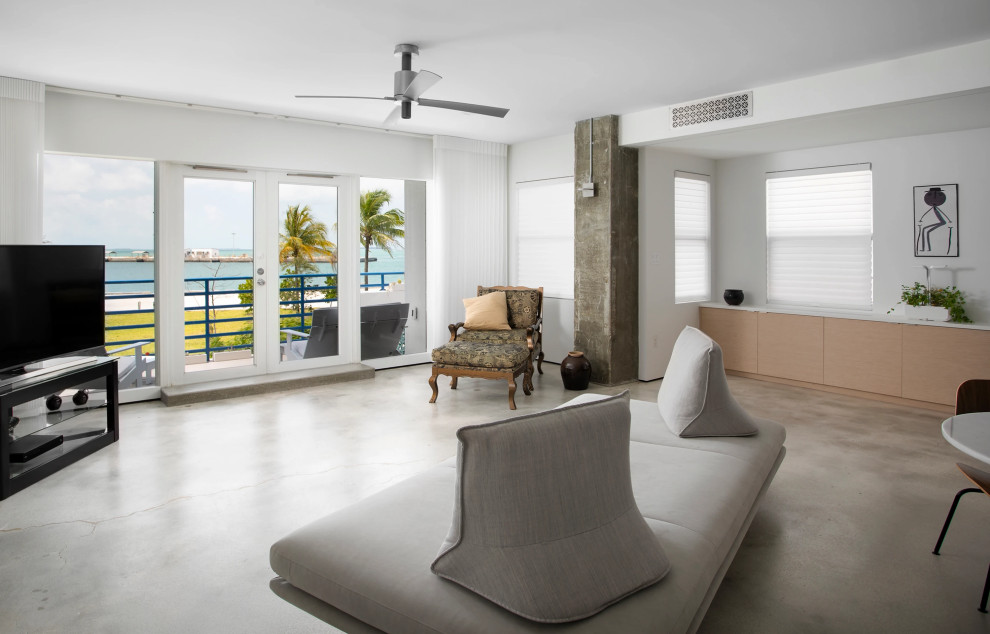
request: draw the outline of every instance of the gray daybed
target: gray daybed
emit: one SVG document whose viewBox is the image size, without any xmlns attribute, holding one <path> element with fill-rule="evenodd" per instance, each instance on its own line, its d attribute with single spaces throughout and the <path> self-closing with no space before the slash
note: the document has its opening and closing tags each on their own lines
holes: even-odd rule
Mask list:
<svg viewBox="0 0 990 634">
<path fill-rule="evenodd" d="M 434 575 L 429 568 L 451 525 L 456 466 L 453 459 L 301 529 L 273 545 L 271 566 L 278 575 L 270 584 L 276 595 L 347 632 L 541 632 L 551 629 L 569 632 L 690 632 L 697 629 L 784 455 L 784 427 L 771 421 L 755 420 L 759 434 L 750 437 L 682 438 L 673 434 L 661 418 L 656 403 L 632 401 L 630 456 L 632 482 L 637 505 L 670 559 L 671 569 L 667 577 L 587 619 L 566 624 L 548 625 L 522 619 L 460 586 Z M 595 398 L 585 394 L 575 400 Z"/>
</svg>

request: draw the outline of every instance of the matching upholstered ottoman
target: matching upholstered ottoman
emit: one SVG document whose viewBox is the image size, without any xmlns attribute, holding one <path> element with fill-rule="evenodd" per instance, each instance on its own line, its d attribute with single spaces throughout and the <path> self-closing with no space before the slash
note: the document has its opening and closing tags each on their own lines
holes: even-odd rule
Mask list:
<svg viewBox="0 0 990 634">
<path fill-rule="evenodd" d="M 437 380 L 438 375 L 446 375 L 451 377 L 450 389 L 456 389 L 458 378 L 462 376 L 466 377 L 507 380 L 509 387 L 508 394 L 510 409 L 515 410 L 514 395 L 517 388 L 516 377 L 524 375 L 523 388 L 526 395 L 531 395 L 532 357 L 526 343 L 475 341 L 451 341 L 432 350 L 433 369 L 429 383 L 433 392 L 430 403 L 435 403 L 438 395 Z"/>
</svg>

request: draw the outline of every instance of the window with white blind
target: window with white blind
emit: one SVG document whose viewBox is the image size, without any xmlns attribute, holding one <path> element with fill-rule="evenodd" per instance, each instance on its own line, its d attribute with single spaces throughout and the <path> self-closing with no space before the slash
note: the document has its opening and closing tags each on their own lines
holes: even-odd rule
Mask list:
<svg viewBox="0 0 990 634">
<path fill-rule="evenodd" d="M 872 173 L 869 164 L 774 173 L 768 174 L 766 182 L 767 212 L 767 233 L 768 303 L 859 309 L 871 309 L 873 284 L 872 253 L 873 240 Z"/>
<path fill-rule="evenodd" d="M 675 172 L 674 185 L 674 252 L 675 274 L 675 303 L 682 303 L 706 301 L 710 299 L 710 184 L 708 176 Z"/>
<path fill-rule="evenodd" d="M 574 182 L 572 177 L 517 184 L 518 198 L 517 284 L 525 286 L 544 287 L 544 297 L 573 299 L 574 295 Z"/>
</svg>

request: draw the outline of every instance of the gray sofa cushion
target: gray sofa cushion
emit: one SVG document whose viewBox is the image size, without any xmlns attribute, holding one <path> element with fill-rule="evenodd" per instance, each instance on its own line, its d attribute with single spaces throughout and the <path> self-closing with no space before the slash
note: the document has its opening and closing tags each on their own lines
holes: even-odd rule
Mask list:
<svg viewBox="0 0 990 634">
<path fill-rule="evenodd" d="M 670 569 L 669 561 L 639 510 L 633 495 L 629 468 L 630 424 L 628 391 L 616 397 L 458 430 L 459 447 L 453 523 L 431 570 L 438 575 L 462 585 L 514 613 L 536 622 L 558 623 L 586 618 L 627 596 L 662 579 Z"/>
<path fill-rule="evenodd" d="M 749 414 L 741 408 L 730 393 L 725 375 L 721 349 L 717 343 L 699 330 L 686 326 L 677 339 L 657 397 L 659 410 L 666 423 L 674 433 L 684 437 L 721 436 L 745 436 L 755 434 L 758 430 Z"/>
</svg>

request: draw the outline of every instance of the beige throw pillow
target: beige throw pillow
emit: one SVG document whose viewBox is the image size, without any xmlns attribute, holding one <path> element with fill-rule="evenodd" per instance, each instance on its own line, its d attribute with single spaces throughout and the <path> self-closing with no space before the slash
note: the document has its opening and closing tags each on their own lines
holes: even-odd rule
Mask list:
<svg viewBox="0 0 990 634">
<path fill-rule="evenodd" d="M 748 414 L 736 401 L 730 392 L 724 369 L 721 349 L 717 343 L 698 329 L 685 327 L 676 342 L 658 394 L 658 406 L 661 415 L 671 431 L 682 437 L 726 436 L 745 436 L 757 433 L 757 428 Z"/>
<path fill-rule="evenodd" d="M 639 510 L 632 492 L 630 469 L 630 413 L 628 391 L 617 396 L 492 423 L 461 428 L 456 434 L 459 440 L 453 523 L 431 570 L 518 615 L 537 622 L 556 623 L 582 619 L 663 578 L 670 568 L 669 560 Z"/>
<path fill-rule="evenodd" d="M 470 330 L 511 330 L 507 318 L 506 292 L 499 291 L 476 297 L 463 299 L 466 313 L 465 317 L 464 328 Z"/>
</svg>

